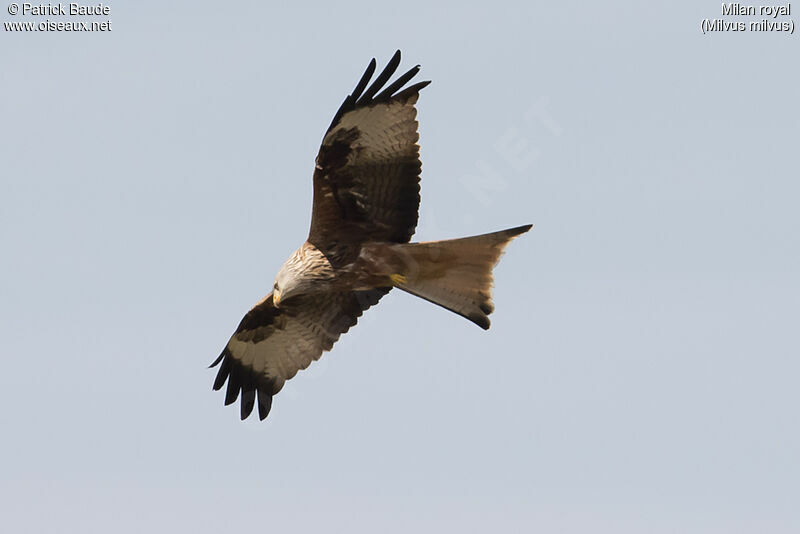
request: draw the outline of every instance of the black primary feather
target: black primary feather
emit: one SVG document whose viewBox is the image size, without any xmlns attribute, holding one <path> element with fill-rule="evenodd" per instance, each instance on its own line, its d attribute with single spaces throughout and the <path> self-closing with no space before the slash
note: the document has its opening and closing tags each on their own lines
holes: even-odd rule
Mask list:
<svg viewBox="0 0 800 534">
<path fill-rule="evenodd" d="M 365 93 L 360 97 L 356 103 L 357 106 L 367 104 L 371 101 L 373 96 L 378 92 L 394 73 L 399 65 L 401 57 L 401 52 L 397 50 L 385 67 Z"/>
<path fill-rule="evenodd" d="M 401 76 L 378 94 L 381 89 L 396 71 L 401 59 L 401 53 L 398 49 L 383 70 L 368 89 L 364 91 L 376 69 L 377 64 L 375 59 L 373 58 L 351 94 L 347 96 L 336 113 L 326 133 L 332 129 L 341 119 L 344 114 L 357 108 L 369 105 L 375 102 L 386 102 L 393 98 L 400 100 L 404 99 L 428 85 L 430 81 L 419 82 L 404 89 L 399 93 L 393 94 L 399 90 L 419 72 L 420 65 L 415 66 Z"/>
</svg>

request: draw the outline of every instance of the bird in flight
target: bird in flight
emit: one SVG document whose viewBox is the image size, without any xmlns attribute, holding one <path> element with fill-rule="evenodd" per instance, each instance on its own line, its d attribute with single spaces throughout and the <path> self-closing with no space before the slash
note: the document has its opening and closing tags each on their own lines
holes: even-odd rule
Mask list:
<svg viewBox="0 0 800 534">
<path fill-rule="evenodd" d="M 532 224 L 467 238 L 409 244 L 418 220 L 421 169 L 415 103 L 429 80 L 405 86 L 419 72 L 419 64 L 387 85 L 400 63 L 399 49 L 374 81 L 369 84 L 377 66 L 374 58 L 350 95 L 346 97 L 324 135 L 313 174 L 313 205 L 309 237 L 279 269 L 272 291 L 248 311 L 213 366 L 220 366 L 212 388 L 219 391 L 227 381 L 225 405 L 233 404 L 241 394 L 241 419 L 248 418 L 257 403 L 260 420 L 266 418 L 271 409 L 272 399 L 299 370 L 305 369 L 356 323 L 359 316 L 395 287 L 459 314 L 486 330 L 490 327 L 492 271 L 509 240 L 529 230 Z"/>
</svg>

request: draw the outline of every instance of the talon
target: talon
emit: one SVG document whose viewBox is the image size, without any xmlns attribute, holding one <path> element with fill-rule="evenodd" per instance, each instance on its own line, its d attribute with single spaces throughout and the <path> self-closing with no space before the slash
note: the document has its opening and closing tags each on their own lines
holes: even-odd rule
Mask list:
<svg viewBox="0 0 800 534">
<path fill-rule="evenodd" d="M 390 277 L 391 281 L 396 285 L 401 285 L 406 284 L 407 280 L 405 276 L 401 274 L 391 274 Z"/>
</svg>

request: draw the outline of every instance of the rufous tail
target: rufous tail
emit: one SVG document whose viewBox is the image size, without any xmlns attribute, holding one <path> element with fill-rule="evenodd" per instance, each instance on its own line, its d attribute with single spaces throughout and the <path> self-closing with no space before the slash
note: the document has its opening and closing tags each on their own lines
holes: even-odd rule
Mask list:
<svg viewBox="0 0 800 534">
<path fill-rule="evenodd" d="M 390 276 L 394 286 L 463 316 L 484 329 L 488 329 L 490 325 L 489 315 L 494 309 L 491 293 L 493 282 L 492 270 L 497 263 L 506 245 L 515 237 L 530 230 L 531 224 L 506 230 L 458 239 L 397 245 L 392 246 L 403 258 L 404 269 Z"/>
</svg>

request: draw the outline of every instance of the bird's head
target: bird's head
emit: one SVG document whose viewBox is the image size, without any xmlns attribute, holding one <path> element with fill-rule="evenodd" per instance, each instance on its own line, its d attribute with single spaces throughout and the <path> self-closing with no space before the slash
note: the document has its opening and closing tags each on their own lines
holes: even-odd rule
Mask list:
<svg viewBox="0 0 800 534">
<path fill-rule="evenodd" d="M 334 277 L 330 264 L 324 256 L 310 244 L 306 243 L 303 247 L 294 252 L 281 268 L 276 276 L 273 288 L 273 304 L 277 307 L 289 299 L 298 296 L 323 290 L 328 282 Z"/>
<path fill-rule="evenodd" d="M 298 279 L 296 275 L 291 269 L 284 265 L 276 276 L 273 288 L 273 303 L 276 308 L 280 306 L 281 302 L 286 300 L 298 294 L 302 293 Z"/>
</svg>

